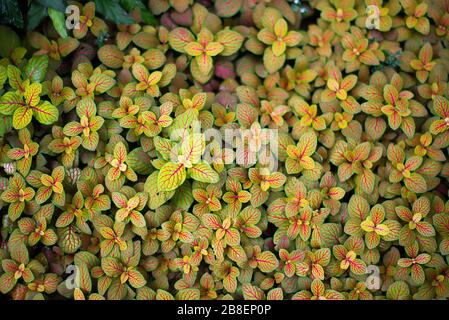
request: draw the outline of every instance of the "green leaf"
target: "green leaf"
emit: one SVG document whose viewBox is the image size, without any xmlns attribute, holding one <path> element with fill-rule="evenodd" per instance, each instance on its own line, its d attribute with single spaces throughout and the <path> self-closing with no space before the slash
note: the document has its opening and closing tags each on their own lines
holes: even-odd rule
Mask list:
<svg viewBox="0 0 449 320">
<path fill-rule="evenodd" d="M 23 101 L 17 93 L 13 92 L 9 91 L 11 92 L 6 92 L 0 99 L 0 113 L 6 115 L 12 115 L 16 109 L 24 105 Z"/>
<path fill-rule="evenodd" d="M 34 107 L 33 108 L 33 113 L 35 117 L 40 123 L 48 125 L 53 123 L 57 121 L 59 116 L 59 112 L 57 108 L 47 101 L 42 101 L 38 106 Z"/>
<path fill-rule="evenodd" d="M 202 162 L 204 163 L 199 163 L 188 169 L 190 175 L 194 180 L 202 182 L 211 183 L 216 183 L 219 181 L 219 177 L 218 173 L 213 170 L 210 166 L 209 164 Z"/>
<path fill-rule="evenodd" d="M 390 285 L 390 286 L 387 291 L 386 296 L 388 299 L 395 300 L 408 300 L 410 291 L 408 285 L 403 281 L 397 281 Z"/>
<path fill-rule="evenodd" d="M 159 172 L 158 179 L 158 186 L 161 191 L 169 191 L 174 190 L 178 187 L 185 181 L 186 177 L 186 171 L 184 165 L 180 163 L 176 164 L 171 162 L 168 162 L 163 166 Z"/>
<path fill-rule="evenodd" d="M 76 252 L 81 245 L 81 240 L 79 236 L 70 225 L 69 227 L 64 230 L 61 234 L 58 241 L 58 244 L 64 252 L 69 254 L 74 253 Z"/>
<path fill-rule="evenodd" d="M 21 29 L 24 25 L 24 22 L 21 10 L 20 11 L 20 6 L 18 1 L 0 0 L 0 24 L 8 24 L 16 27 Z M 2 38 L 2 42 L 7 39 L 8 38 Z"/>
<path fill-rule="evenodd" d="M 48 15 L 47 11 L 47 7 L 44 6 L 38 3 L 33 1 L 31 4 L 30 8 L 28 11 L 28 20 L 27 29 L 28 31 L 32 31 L 36 29 L 39 25 Z"/>
<path fill-rule="evenodd" d="M 0 137 L 3 137 L 6 133 L 10 131 L 12 127 L 12 117 L 8 116 L 0 116 Z"/>
<path fill-rule="evenodd" d="M 125 10 L 129 12 L 132 10 L 137 8 L 140 12 L 141 18 L 144 23 L 148 25 L 153 25 L 153 26 L 157 25 L 158 21 L 153 15 L 153 14 L 148 11 L 146 7 L 141 0 L 121 0 L 120 3 Z"/>
<path fill-rule="evenodd" d="M 50 58 L 46 55 L 41 55 L 37 56 L 34 56 L 30 59 L 25 67 L 23 74 L 24 79 L 30 79 L 31 82 L 42 82 L 45 78 L 48 67 L 49 59 Z"/>
<path fill-rule="evenodd" d="M 7 293 L 13 289 L 17 282 L 17 279 L 15 279 L 14 274 L 13 272 L 6 272 L 8 273 L 4 273 L 0 278 L 0 292 L 2 292 L 2 294 L 6 294 Z"/>
<path fill-rule="evenodd" d="M 95 0 L 96 10 L 99 13 L 103 15 L 105 19 L 109 20 L 118 24 L 131 24 L 135 23 L 134 19 L 121 7 L 117 0 Z"/>
<path fill-rule="evenodd" d="M 121 275 L 123 271 L 124 268 L 116 258 L 108 257 L 101 259 L 101 266 L 103 270 L 106 274 L 107 275 L 111 277 L 116 277 Z"/>
<path fill-rule="evenodd" d="M 259 288 L 253 285 L 248 283 L 244 283 L 242 286 L 242 289 L 244 300 L 261 300 L 265 298 L 265 295 L 263 291 Z"/>
<path fill-rule="evenodd" d="M 52 8 L 48 8 L 48 13 L 53 23 L 53 25 L 55 29 L 62 38 L 67 38 L 68 36 L 65 24 L 65 16 L 63 12 L 59 11 L 56 10 Z"/>
<path fill-rule="evenodd" d="M 62 0 L 36 0 L 38 3 L 45 7 L 56 10 L 56 11 L 64 13 L 67 6 L 67 5 L 66 1 Z"/>
<path fill-rule="evenodd" d="M 256 256 L 256 259 L 255 259 L 258 264 L 259 269 L 263 272 L 264 272 L 268 273 L 273 271 L 278 267 L 279 263 L 276 257 L 273 253 L 269 251 L 265 251 Z"/>
<path fill-rule="evenodd" d="M 20 129 L 24 128 L 31 122 L 32 118 L 33 112 L 31 108 L 21 106 L 14 112 L 13 119 L 13 127 L 16 129 Z"/>
<path fill-rule="evenodd" d="M 185 289 L 179 290 L 179 291 L 176 295 L 176 299 L 179 300 L 199 300 L 200 298 L 200 293 L 199 289 L 191 288 L 187 288 L 189 289 Z"/>
</svg>

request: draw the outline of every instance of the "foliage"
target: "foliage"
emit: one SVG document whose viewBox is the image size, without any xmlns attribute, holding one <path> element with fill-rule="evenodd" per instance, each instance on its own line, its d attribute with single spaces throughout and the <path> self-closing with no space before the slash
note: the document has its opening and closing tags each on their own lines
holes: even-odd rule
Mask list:
<svg viewBox="0 0 449 320">
<path fill-rule="evenodd" d="M 381 0 L 312 0 L 308 11 L 284 1 L 225 1 L 159 0 L 31 1 L 25 18 L 13 1 L 0 1 L 1 22 L 27 34 L 22 40 L 10 27 L 0 26 L 1 37 L 9 40 L 0 44 L 0 239 L 0 293 L 13 300 L 40 300 L 54 297 L 79 300 L 184 300 L 191 299 L 302 300 L 445 299 L 449 298 L 449 121 L 448 70 L 449 12 L 445 1 Z M 66 5 L 75 4 L 80 10 L 80 29 L 65 29 Z M 367 28 L 371 5 L 379 7 L 379 30 Z M 77 288 L 69 287 L 65 273 L 72 265 L 80 279 Z M 277 150 L 266 150 L 275 143 Z"/>
</svg>

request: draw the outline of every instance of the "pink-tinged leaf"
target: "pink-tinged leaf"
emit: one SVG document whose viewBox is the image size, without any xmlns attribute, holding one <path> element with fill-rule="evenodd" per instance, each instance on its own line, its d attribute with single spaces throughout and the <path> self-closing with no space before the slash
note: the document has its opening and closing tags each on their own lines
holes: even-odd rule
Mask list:
<svg viewBox="0 0 449 320">
<path fill-rule="evenodd" d="M 257 255 L 256 260 L 258 264 L 259 269 L 263 272 L 269 272 L 273 271 L 278 267 L 279 263 L 276 257 L 272 252 L 266 251 Z"/>
<path fill-rule="evenodd" d="M 338 177 L 340 181 L 340 182 L 344 182 L 348 180 L 354 173 L 354 171 L 351 164 L 349 163 L 343 163 L 339 165 L 338 170 Z"/>
<path fill-rule="evenodd" d="M 128 271 L 128 280 L 132 287 L 136 288 L 140 288 L 144 286 L 146 283 L 146 281 L 142 274 L 139 271 L 135 270 L 132 270 Z"/>
<path fill-rule="evenodd" d="M 103 258 L 101 262 L 101 266 L 103 270 L 108 276 L 112 277 L 116 277 L 121 275 L 124 269 L 120 262 L 115 258 L 109 257 L 105 257 L 107 258 Z"/>
<path fill-rule="evenodd" d="M 220 219 L 217 215 L 213 214 L 204 214 L 201 218 L 204 225 L 208 228 L 213 229 L 211 230 L 216 230 L 222 227 L 222 223 Z"/>
<path fill-rule="evenodd" d="M 419 221 L 421 222 L 416 223 L 416 230 L 422 235 L 426 237 L 430 237 L 435 236 L 435 230 L 433 226 L 428 222 L 424 221 Z"/>
<path fill-rule="evenodd" d="M 359 259 L 356 259 L 350 262 L 350 266 L 351 272 L 352 272 L 357 275 L 361 275 L 366 273 L 366 263 Z"/>
<path fill-rule="evenodd" d="M 257 208 L 258 207 L 265 203 L 268 199 L 269 195 L 269 192 L 267 191 L 263 191 L 260 186 L 256 185 L 253 185 L 250 190 L 251 196 L 250 203 L 251 201 L 252 206 Z"/>
<path fill-rule="evenodd" d="M 284 64 L 286 59 L 286 55 L 284 54 L 277 56 L 273 53 L 273 50 L 269 47 L 267 48 L 266 48 L 264 52 L 263 59 L 264 65 L 268 72 L 268 73 L 272 74 L 279 70 Z"/>
<path fill-rule="evenodd" d="M 374 173 L 370 170 L 366 169 L 364 169 L 362 174 L 359 177 L 358 175 L 359 179 L 360 185 L 364 192 L 370 194 L 373 192 L 375 185 L 375 177 Z"/>
<path fill-rule="evenodd" d="M 217 0 L 219 1 L 215 1 L 215 8 L 217 12 L 217 14 L 221 17 L 231 17 L 237 13 L 241 8 L 242 4 L 242 0 Z"/>
<path fill-rule="evenodd" d="M 323 296 L 328 300 L 345 300 L 345 296 L 341 293 L 334 290 L 326 290 L 326 291 Z"/>
<path fill-rule="evenodd" d="M 94 74 L 90 79 L 92 85 L 93 83 L 96 92 L 100 93 L 100 94 L 105 92 L 112 88 L 115 84 L 117 82 L 113 78 L 105 74 Z"/>
<path fill-rule="evenodd" d="M 263 291 L 259 288 L 255 286 L 248 283 L 244 283 L 242 286 L 242 290 L 244 299 L 247 300 L 263 300 L 265 297 L 265 295 Z"/>
<path fill-rule="evenodd" d="M 235 53 L 239 50 L 242 45 L 243 41 L 246 38 L 238 32 L 230 30 L 231 29 L 226 28 L 226 29 L 219 31 L 216 35 L 216 41 L 218 41 L 223 46 L 223 50 L 220 54 L 223 56 L 229 56 Z"/>
<path fill-rule="evenodd" d="M 5 272 L 0 278 L 0 291 L 2 294 L 6 294 L 12 290 L 15 286 L 17 282 L 17 280 L 14 276 L 14 273 L 12 272 Z"/>
<path fill-rule="evenodd" d="M 97 53 L 99 60 L 108 67 L 115 69 L 120 68 L 122 65 L 124 61 L 124 53 L 120 50 L 114 45 L 105 45 L 101 47 L 100 47 Z"/>
<path fill-rule="evenodd" d="M 361 220 L 365 219 L 369 212 L 369 204 L 367 200 L 361 196 L 359 195 L 353 195 L 350 200 L 348 206 L 348 212 L 351 217 L 358 218 Z"/>
<path fill-rule="evenodd" d="M 411 178 L 404 178 L 404 182 L 406 187 L 411 191 L 415 193 L 425 193 L 427 190 L 427 184 L 425 180 L 421 175 L 416 173 L 412 173 L 410 177 Z"/>
<path fill-rule="evenodd" d="M 439 249 L 441 254 L 444 255 L 448 255 L 449 253 L 449 238 L 442 239 L 439 245 Z"/>
<path fill-rule="evenodd" d="M 415 264 L 411 266 L 411 277 L 413 281 L 414 281 L 416 285 L 421 285 L 423 284 L 425 280 L 425 276 L 423 268 L 418 264 Z"/>
<path fill-rule="evenodd" d="M 10 272 L 14 273 L 18 269 L 19 265 L 14 260 L 8 259 L 3 259 L 1 265 L 4 272 Z"/>
<path fill-rule="evenodd" d="M 136 211 L 132 211 L 130 214 L 130 220 L 133 225 L 139 228 L 142 228 L 146 226 L 146 222 L 145 219 L 141 213 Z"/>
<path fill-rule="evenodd" d="M 312 294 L 309 292 L 305 290 L 295 293 L 292 297 L 292 300 L 311 300 Z"/>
<path fill-rule="evenodd" d="M 237 105 L 237 110 L 236 112 L 238 121 L 243 127 L 248 128 L 256 121 L 258 114 L 257 115 L 257 110 L 250 105 L 245 103 L 244 103 Z"/>
<path fill-rule="evenodd" d="M 186 288 L 188 289 L 183 289 L 179 291 L 176 295 L 176 299 L 179 300 L 200 300 L 200 292 L 198 289 L 192 288 Z"/>
<path fill-rule="evenodd" d="M 170 32 L 169 37 L 169 42 L 172 49 L 179 52 L 184 52 L 184 48 L 187 44 L 195 41 L 195 39 L 191 32 L 188 29 L 184 28 L 175 28 Z"/>
<path fill-rule="evenodd" d="M 267 300 L 283 300 L 284 296 L 283 293 L 282 288 L 277 288 L 270 290 L 267 294 Z"/>
<path fill-rule="evenodd" d="M 226 230 L 225 235 L 225 242 L 230 246 L 236 246 L 240 244 L 240 232 L 234 228 L 229 228 L 231 229 Z"/>
</svg>

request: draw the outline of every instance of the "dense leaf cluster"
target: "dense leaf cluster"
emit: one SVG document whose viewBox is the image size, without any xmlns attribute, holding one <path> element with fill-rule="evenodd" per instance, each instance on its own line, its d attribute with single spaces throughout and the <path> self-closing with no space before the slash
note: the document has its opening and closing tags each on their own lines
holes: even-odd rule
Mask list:
<svg viewBox="0 0 449 320">
<path fill-rule="evenodd" d="M 96 0 L 88 2 L 56 1 L 40 14 L 21 45 L 11 29 L 1 26 L 16 40 L 1 42 L 0 79 L 0 210 L 1 214 L 0 293 L 12 299 L 208 299 L 440 299 L 449 297 L 449 152 L 449 104 L 448 100 L 449 40 L 449 7 L 446 0 L 314 0 L 306 2 L 230 0 L 202 1 L 181 0 L 117 1 Z M 80 8 L 80 28 L 71 30 L 64 29 L 64 5 L 75 4 Z M 278 145 L 275 168 L 263 158 L 253 159 L 251 154 L 269 143 Z M 250 140 L 237 136 L 230 142 L 208 137 L 208 129 L 223 136 L 231 129 L 249 132 Z M 46 9 L 49 1 L 33 1 L 30 10 Z M 20 10 L 1 1 L 0 10 Z M 368 22 L 375 14 L 378 23 L 374 30 Z M 276 139 L 270 141 L 267 131 L 276 132 Z M 65 270 L 75 270 L 70 277 Z"/>
</svg>

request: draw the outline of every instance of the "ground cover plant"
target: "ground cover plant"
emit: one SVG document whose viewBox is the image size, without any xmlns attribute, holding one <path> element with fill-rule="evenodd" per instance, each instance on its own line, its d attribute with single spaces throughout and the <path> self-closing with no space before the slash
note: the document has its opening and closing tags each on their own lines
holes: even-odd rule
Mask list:
<svg viewBox="0 0 449 320">
<path fill-rule="evenodd" d="M 175 0 L 16 1 L 0 0 L 0 236 L 0 293 L 5 299 L 24 300 L 70 299 L 82 300 L 119 299 L 157 300 L 190 299 L 300 300 L 447 299 L 449 295 L 449 103 L 448 99 L 449 41 L 449 0 L 322 0 L 300 1 L 272 0 Z"/>
</svg>

